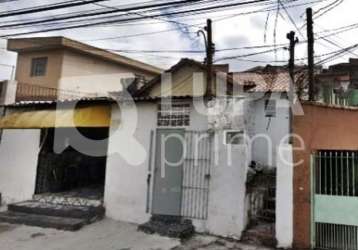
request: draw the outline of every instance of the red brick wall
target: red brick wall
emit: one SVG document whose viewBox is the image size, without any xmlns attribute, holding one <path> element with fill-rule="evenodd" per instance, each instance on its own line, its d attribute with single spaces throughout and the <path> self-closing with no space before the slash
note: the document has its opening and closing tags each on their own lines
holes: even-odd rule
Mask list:
<svg viewBox="0 0 358 250">
<path fill-rule="evenodd" d="M 302 249 L 302 248 L 310 248 L 310 156 L 311 152 L 318 150 L 328 149 L 337 150 L 358 150 L 358 109 L 353 109 L 333 108 L 311 104 L 303 104 L 304 116 L 294 116 L 293 127 L 293 133 L 297 134 L 303 139 L 305 146 L 305 150 L 294 150 L 294 162 L 298 162 L 303 159 L 303 164 L 299 165 L 294 168 L 294 231 L 294 238 L 293 247 Z M 296 138 L 293 145 L 297 147 L 301 144 Z"/>
</svg>

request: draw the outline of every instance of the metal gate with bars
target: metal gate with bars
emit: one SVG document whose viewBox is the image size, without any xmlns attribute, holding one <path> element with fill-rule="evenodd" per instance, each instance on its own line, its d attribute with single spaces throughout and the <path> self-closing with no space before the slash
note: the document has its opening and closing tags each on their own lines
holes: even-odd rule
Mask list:
<svg viewBox="0 0 358 250">
<path fill-rule="evenodd" d="M 311 231 L 312 247 L 320 249 L 333 249 L 358 250 L 358 151 L 340 151 L 324 150 L 318 152 L 312 156 L 311 163 L 312 163 L 311 174 L 312 178 L 311 185 L 312 194 L 311 203 L 312 222 Z"/>
<path fill-rule="evenodd" d="M 177 172 L 179 178 L 181 178 L 180 185 L 180 199 L 179 214 L 169 214 L 175 216 L 179 215 L 185 218 L 205 220 L 208 216 L 209 191 L 212 150 L 212 136 L 206 131 L 195 131 L 185 130 L 183 134 L 178 136 L 183 138 L 184 146 L 184 156 L 180 174 Z M 162 188 L 156 189 L 154 187 L 152 196 L 149 191 L 151 179 L 151 174 L 149 174 L 147 181 L 147 206 L 146 211 L 154 214 L 169 204 L 157 203 L 155 209 L 153 209 L 154 205 L 153 197 L 157 194 L 154 193 L 162 190 Z M 154 144 L 155 133 L 159 133 L 152 131 L 150 142 L 151 147 L 150 151 L 151 159 L 149 159 L 149 166 L 148 171 L 151 172 L 152 168 L 151 164 L 152 158 L 161 157 L 160 155 L 156 155 L 156 149 L 158 148 L 157 141 Z M 155 178 L 162 178 L 155 175 L 157 164 L 153 166 L 154 171 L 153 188 L 155 184 Z M 168 190 L 165 186 L 163 190 Z M 171 180 L 168 179 L 167 181 L 171 183 Z"/>
<path fill-rule="evenodd" d="M 211 157 L 211 136 L 205 131 L 185 131 L 186 153 L 183 168 L 182 193 L 182 201 L 181 214 L 183 217 L 197 219 L 206 219 L 208 215 L 209 190 Z"/>
</svg>

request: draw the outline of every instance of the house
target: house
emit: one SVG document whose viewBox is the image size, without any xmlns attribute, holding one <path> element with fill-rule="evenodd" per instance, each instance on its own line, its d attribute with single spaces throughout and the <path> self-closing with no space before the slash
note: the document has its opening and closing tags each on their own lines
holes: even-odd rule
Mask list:
<svg viewBox="0 0 358 250">
<path fill-rule="evenodd" d="M 358 92 L 357 89 L 357 85 L 358 59 L 350 58 L 349 63 L 342 63 L 329 66 L 329 68 L 324 70 L 316 76 L 316 81 L 317 101 L 331 105 L 356 106 L 358 105 L 357 96 Z"/>
<path fill-rule="evenodd" d="M 41 211 L 42 200 L 47 204 L 59 204 L 69 206 L 85 205 L 84 213 L 76 215 L 90 221 L 94 217 L 101 217 L 103 213 L 102 206 L 106 164 L 107 143 L 103 140 L 108 137 L 110 123 L 111 107 L 108 101 L 113 93 L 119 93 L 124 87 L 134 91 L 161 72 L 158 68 L 117 54 L 62 37 L 32 38 L 9 39 L 7 49 L 18 53 L 15 81 L 6 81 L 1 84 L 1 103 L 6 105 L 1 108 L 2 124 L 2 169 L 4 178 L 1 185 L 2 201 L 8 204 L 21 201 L 34 200 L 32 204 L 36 211 Z M 84 153 L 73 145 L 76 140 L 72 128 L 76 128 L 80 134 L 102 142 L 87 147 Z M 47 220 L 44 225 L 59 228 L 78 228 L 82 222 L 59 225 Z M 16 150 L 23 151 L 22 158 L 8 157 Z M 8 208 L 24 210 L 21 204 Z M 7 219 L 11 221 L 17 220 L 9 215 Z M 6 166 L 12 166 L 10 172 Z M 72 105 L 77 104 L 76 110 Z M 66 147 L 71 143 L 72 147 Z"/>
<path fill-rule="evenodd" d="M 254 204 L 250 204 L 253 199 L 262 204 L 269 187 L 265 186 L 264 193 L 251 195 L 247 187 L 250 169 L 255 156 L 254 151 L 262 148 L 269 155 L 261 164 L 265 169 L 278 168 L 277 186 L 279 195 L 275 198 L 276 178 L 276 171 L 269 171 L 275 177 L 268 183 L 273 193 L 273 206 L 270 211 L 274 213 L 276 208 L 284 215 L 276 214 L 278 223 L 270 223 L 270 236 L 274 244 L 277 237 L 279 247 L 289 247 L 292 241 L 292 218 L 287 210 L 291 204 L 286 201 L 292 198 L 292 191 L 287 184 L 292 167 L 287 167 L 287 162 L 282 163 L 277 155 L 280 147 L 288 147 L 287 136 L 289 122 L 287 92 L 289 82 L 283 82 L 284 76 L 275 77 L 270 81 L 264 78 L 268 75 L 240 73 L 230 74 L 225 66 L 215 67 L 215 75 L 213 84 L 214 96 L 206 96 L 206 69 L 201 63 L 188 59 L 183 59 L 151 81 L 135 95 L 133 101 L 112 110 L 112 117 L 118 119 L 120 113 L 127 115 L 121 122 L 131 124 L 128 129 L 137 124 L 135 130 L 129 130 L 126 138 L 118 139 L 110 138 L 109 149 L 121 149 L 123 153 L 122 157 L 107 157 L 107 171 L 112 172 L 106 180 L 107 201 L 106 206 L 107 215 L 118 220 L 128 220 L 138 223 L 144 223 L 151 220 L 152 215 L 176 216 L 191 219 L 197 231 L 238 238 L 246 237 L 247 226 L 255 219 L 250 216 Z M 256 141 L 262 131 L 262 123 L 264 119 L 283 124 L 277 128 L 270 128 L 268 138 L 274 137 L 274 140 Z M 266 93 L 270 91 L 279 105 L 284 104 L 282 108 L 286 115 L 276 115 L 276 105 L 266 106 L 271 97 Z M 129 149 L 122 141 L 133 141 Z M 179 169 L 169 163 L 180 161 Z M 167 154 L 171 159 L 162 160 L 161 154 Z M 271 165 L 267 165 L 267 159 L 273 159 Z M 163 176 L 163 160 L 164 162 L 165 178 Z"/>
<path fill-rule="evenodd" d="M 237 72 L 233 73 L 233 78 L 236 85 L 241 86 L 252 86 L 246 91 L 246 95 L 250 98 L 253 111 L 252 117 L 252 126 L 251 136 L 259 135 L 253 139 L 252 152 L 252 160 L 261 165 L 267 166 L 271 168 L 275 167 L 276 162 L 277 148 L 280 143 L 290 132 L 290 109 L 288 97 L 290 77 L 288 71 L 279 71 L 269 67 L 264 70 L 254 70 L 242 72 Z M 271 147 L 271 143 L 276 146 Z M 272 149 L 272 153 L 268 151 Z"/>
<path fill-rule="evenodd" d="M 63 37 L 40 37 L 36 38 L 29 38 L 9 39 L 7 49 L 18 54 L 15 81 L 10 81 L 11 85 L 8 92 L 7 96 L 16 95 L 16 101 L 37 100 L 44 100 L 67 99 L 84 97 L 108 96 L 108 92 L 117 92 L 121 90 L 121 81 L 128 81 L 128 85 L 135 80 L 138 85 L 143 84 L 147 81 L 160 74 L 162 70 L 156 67 L 106 50 L 101 49 L 73 40 Z"/>
<path fill-rule="evenodd" d="M 258 163 L 274 175 L 269 187 L 254 197 L 260 204 L 270 190 L 270 208 L 271 216 L 276 216 L 276 223 L 270 223 L 270 236 L 277 239 L 279 246 L 286 247 L 291 245 L 290 224 L 290 205 L 286 200 L 292 199 L 292 191 L 288 177 L 292 168 L 278 156 L 281 148 L 289 148 L 288 140 L 283 140 L 282 134 L 287 132 L 288 125 L 283 124 L 277 128 L 271 127 L 266 124 L 288 123 L 287 111 L 281 116 L 277 109 L 281 102 L 287 103 L 287 82 L 284 87 L 283 75 L 243 73 L 229 74 L 228 65 L 215 65 L 212 87 L 215 95 L 207 95 L 206 69 L 203 64 L 189 59 L 182 59 L 175 65 L 147 83 L 132 96 L 123 91 L 117 100 L 112 97 L 91 97 L 65 100 L 20 102 L 6 106 L 6 114 L 0 121 L 0 128 L 4 129 L 0 147 L 1 171 L 0 188 L 4 201 L 11 204 L 9 208 L 10 212 L 19 211 L 31 204 L 55 203 L 70 206 L 94 207 L 111 218 L 136 223 L 146 223 L 157 216 L 168 218 L 188 218 L 198 231 L 236 238 L 244 237 L 252 218 L 252 195 L 247 189 L 251 172 L 263 172 L 259 168 L 251 166 L 253 161 Z M 270 141 L 275 150 L 270 151 L 266 140 L 255 144 L 255 136 L 263 132 L 277 139 Z M 9 213 L 0 215 L 0 220 L 17 222 Z M 261 159 L 255 151 L 261 150 L 272 156 Z M 17 146 L 20 137 L 27 142 Z M 22 154 L 21 158 L 9 157 L 14 154 Z M 255 211 L 263 209 L 261 205 Z"/>
<path fill-rule="evenodd" d="M 138 223 L 145 223 L 154 215 L 162 215 L 177 216 L 191 219 L 197 231 L 229 236 L 239 237 L 246 224 L 245 211 L 245 191 L 246 169 L 250 161 L 250 155 L 246 153 L 246 147 L 244 141 L 236 136 L 245 133 L 244 117 L 243 113 L 230 114 L 239 118 L 236 122 L 222 120 L 224 113 L 214 113 L 215 106 L 210 112 L 206 107 L 209 98 L 206 94 L 206 70 L 203 64 L 189 59 L 182 59 L 179 63 L 170 68 L 161 76 L 155 78 L 134 96 L 134 103 L 121 106 L 112 110 L 112 118 L 119 117 L 119 112 L 127 115 L 123 121 L 137 127 L 127 133 L 127 138 L 117 139 L 111 137 L 109 144 L 109 149 L 120 149 L 124 152 L 122 157 L 111 156 L 107 160 L 107 171 L 112 172 L 106 180 L 107 195 L 105 197 L 107 215 L 118 220 L 127 220 Z M 162 178 L 161 160 L 160 154 L 168 152 L 168 162 L 177 162 L 182 156 L 183 160 L 177 168 L 165 163 L 165 179 Z M 236 105 L 243 107 L 236 109 L 241 111 L 247 107 L 242 96 L 238 96 Z M 223 75 L 214 81 L 216 88 L 222 79 L 226 83 L 225 71 L 220 71 Z M 228 134 L 238 139 L 232 147 Z M 228 166 L 228 155 L 232 158 L 233 166 Z M 132 141 L 130 149 L 122 141 Z M 162 138 L 166 138 L 169 142 L 163 144 Z M 135 105 L 136 112 L 130 112 Z M 218 69 L 215 75 L 219 75 Z M 219 68 L 225 69 L 224 65 Z M 182 147 L 181 139 L 184 143 Z"/>
<path fill-rule="evenodd" d="M 358 111 L 356 107 L 351 107 L 307 102 L 303 104 L 304 116 L 294 116 L 293 132 L 297 135 L 294 140 L 294 149 L 293 154 L 295 167 L 293 183 L 294 197 L 294 225 L 293 230 L 294 236 L 293 247 L 300 249 L 318 248 L 323 249 L 358 249 L 356 234 L 358 225 L 356 212 L 357 208 L 356 190 L 357 186 L 357 127 Z"/>
</svg>

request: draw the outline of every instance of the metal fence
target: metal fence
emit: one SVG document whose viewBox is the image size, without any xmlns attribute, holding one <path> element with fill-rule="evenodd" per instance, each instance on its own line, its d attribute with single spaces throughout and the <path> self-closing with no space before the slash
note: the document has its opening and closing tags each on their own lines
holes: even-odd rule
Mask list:
<svg viewBox="0 0 358 250">
<path fill-rule="evenodd" d="M 333 249 L 354 250 L 358 250 L 358 226 L 341 225 L 321 223 L 315 223 L 316 243 L 316 249 Z"/>
<path fill-rule="evenodd" d="M 209 189 L 210 177 L 211 155 L 211 137 L 207 132 L 197 131 L 185 131 L 186 151 L 187 153 L 185 159 L 183 169 L 182 196 L 182 202 L 181 213 L 183 217 L 195 219 L 206 219 L 208 215 Z"/>
<path fill-rule="evenodd" d="M 64 99 L 76 99 L 84 97 L 95 97 L 98 95 L 94 93 L 88 93 L 82 92 L 63 89 L 60 89 L 48 87 L 25 83 L 20 83 L 20 81 L 17 85 L 16 94 L 16 101 L 53 101 L 59 99 L 63 100 Z"/>
<path fill-rule="evenodd" d="M 319 151 L 315 156 L 315 172 L 315 186 L 316 194 L 326 195 L 345 196 L 358 196 L 358 152 L 354 151 Z"/>
</svg>

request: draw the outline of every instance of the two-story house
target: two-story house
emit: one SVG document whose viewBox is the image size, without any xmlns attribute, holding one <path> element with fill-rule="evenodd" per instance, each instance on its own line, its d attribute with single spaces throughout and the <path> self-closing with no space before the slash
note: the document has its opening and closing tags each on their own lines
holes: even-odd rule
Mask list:
<svg viewBox="0 0 358 250">
<path fill-rule="evenodd" d="M 35 210 L 27 211 L 31 214 L 54 212 L 53 208 L 58 204 L 65 206 L 64 214 L 51 214 L 57 217 L 67 217 L 69 213 L 82 220 L 69 223 L 64 220 L 55 223 L 49 218 L 42 220 L 38 217 L 34 222 L 41 226 L 75 230 L 86 223 L 103 216 L 103 209 L 108 143 L 108 136 L 111 125 L 111 109 L 113 101 L 109 93 L 122 91 L 124 87 L 133 90 L 160 74 L 162 70 L 148 64 L 62 37 L 45 37 L 43 38 L 31 38 L 9 39 L 7 49 L 18 53 L 15 80 L 6 81 L 0 84 L 1 129 L 0 154 L 0 174 L 4 179 L 0 181 L 0 203 L 10 203 L 32 199 L 31 205 Z M 25 208 L 20 204 L 8 207 L 10 212 L 0 215 L 0 220 L 24 224 L 31 223 L 27 220 L 19 222 L 15 210 Z M 80 137 L 85 138 L 86 142 L 81 142 L 84 152 L 74 145 Z M 20 157 L 13 157 L 18 148 L 22 153 Z M 48 205 L 45 211 L 40 208 L 44 204 Z M 89 143 L 91 139 L 96 141 L 96 145 Z M 82 213 L 78 213 L 78 208 L 82 209 Z"/>
<path fill-rule="evenodd" d="M 109 92 L 116 92 L 120 91 L 122 87 L 121 82 L 124 79 L 136 79 L 137 82 L 143 83 L 161 73 L 162 70 L 153 66 L 118 54 L 63 37 L 41 37 L 37 38 L 8 39 L 8 51 L 18 52 L 17 64 L 15 78 L 16 82 L 10 92 L 16 93 L 16 100 L 42 100 L 65 99 L 77 98 L 83 96 L 91 97 L 98 96 L 107 96 Z M 10 94 L 8 93 L 9 102 L 11 102 Z"/>
</svg>

